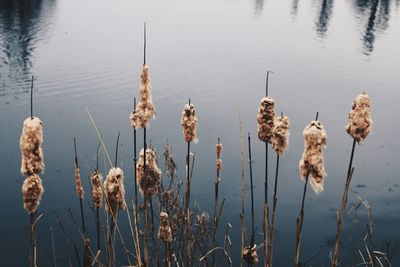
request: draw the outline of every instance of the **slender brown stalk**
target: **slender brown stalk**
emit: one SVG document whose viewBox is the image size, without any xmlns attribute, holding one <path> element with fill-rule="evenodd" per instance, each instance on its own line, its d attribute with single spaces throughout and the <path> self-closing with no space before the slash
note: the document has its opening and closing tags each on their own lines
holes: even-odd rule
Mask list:
<svg viewBox="0 0 400 267">
<path fill-rule="evenodd" d="M 335 242 L 335 248 L 331 262 L 331 266 L 334 267 L 338 266 L 338 261 L 340 246 L 340 235 L 342 231 L 344 223 L 344 215 L 347 204 L 348 196 L 348 192 L 352 176 L 351 171 L 353 167 L 353 161 L 355 150 L 356 144 L 356 140 L 354 137 L 353 141 L 351 153 L 348 168 L 347 174 L 344 191 L 342 197 L 342 203 L 341 207 L 337 212 L 337 226 Z"/>
<path fill-rule="evenodd" d="M 242 125 L 242 121 L 239 112 L 239 121 L 240 141 L 240 145 L 241 165 L 241 175 L 242 179 L 241 190 L 241 195 L 242 201 L 240 217 L 241 225 L 241 253 L 244 249 L 245 237 L 245 227 L 244 218 L 245 198 L 245 166 L 244 151 L 243 130 Z M 242 266 L 242 261 L 240 261 L 240 266 Z"/>
<path fill-rule="evenodd" d="M 30 98 L 30 111 L 31 119 L 33 119 L 33 86 L 34 76 L 32 75 L 31 83 Z"/>
<path fill-rule="evenodd" d="M 37 251 L 36 231 L 35 222 L 36 212 L 32 212 L 30 215 L 31 231 L 31 263 L 33 267 L 37 267 L 38 266 Z"/>
<path fill-rule="evenodd" d="M 254 237 L 255 237 L 254 217 L 254 196 L 253 181 L 252 168 L 251 149 L 251 137 L 249 132 L 248 135 L 248 143 L 249 161 L 249 172 L 250 180 L 251 198 L 251 238 L 250 247 L 253 247 L 255 243 Z"/>
<path fill-rule="evenodd" d="M 300 267 L 301 266 L 300 259 L 300 249 L 302 233 L 302 230 L 304 218 L 304 205 L 307 187 L 308 181 L 308 175 L 305 179 L 304 189 L 303 190 L 302 203 L 300 212 L 300 216 L 296 219 L 296 240 L 295 259 L 295 265 L 296 267 Z"/>
<path fill-rule="evenodd" d="M 213 234 L 213 242 L 212 249 L 215 249 L 217 245 L 218 225 L 218 220 L 217 216 L 218 208 L 219 185 L 220 181 L 220 172 L 222 168 L 222 161 L 220 158 L 222 151 L 222 145 L 219 137 L 218 140 L 216 147 L 217 160 L 216 167 L 216 174 L 217 174 L 215 182 L 215 188 L 214 209 L 214 213 Z M 213 253 L 212 260 L 212 267 L 216 267 L 216 253 Z"/>
<path fill-rule="evenodd" d="M 83 205 L 82 201 L 83 193 L 82 187 L 80 179 L 79 168 L 77 153 L 76 142 L 76 138 L 74 138 L 74 144 L 75 162 L 75 174 L 77 181 L 76 180 L 77 186 L 77 192 L 79 197 L 80 209 L 81 218 L 82 224 L 82 230 L 85 237 L 86 235 L 86 229 L 84 217 Z"/>
<path fill-rule="evenodd" d="M 279 165 L 279 161 L 280 157 L 277 153 L 276 165 L 275 182 L 274 186 L 273 203 L 272 213 L 271 224 L 270 238 L 269 247 L 269 257 L 267 263 L 268 266 L 272 266 L 273 260 L 273 248 L 274 242 L 273 244 L 274 239 L 275 229 L 276 211 L 277 201 L 277 189 L 278 181 Z"/>
<path fill-rule="evenodd" d="M 186 235 L 187 239 L 186 244 L 186 264 L 187 266 L 191 266 L 191 233 L 190 212 L 190 142 L 187 142 L 187 146 L 186 167 L 186 192 L 185 209 L 186 229 Z"/>
</svg>

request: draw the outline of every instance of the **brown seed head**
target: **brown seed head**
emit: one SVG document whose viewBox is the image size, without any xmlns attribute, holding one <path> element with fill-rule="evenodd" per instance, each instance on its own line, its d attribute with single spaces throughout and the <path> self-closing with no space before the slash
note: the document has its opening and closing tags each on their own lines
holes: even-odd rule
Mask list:
<svg viewBox="0 0 400 267">
<path fill-rule="evenodd" d="M 131 113 L 130 118 L 132 127 L 137 128 L 147 128 L 149 124 L 150 119 L 155 116 L 156 112 L 152 99 L 151 82 L 149 74 L 149 69 L 148 65 L 144 65 L 142 71 L 141 75 L 140 92 L 140 100 L 137 106 L 135 112 Z"/>
<path fill-rule="evenodd" d="M 24 207 L 26 209 L 29 214 L 34 213 L 37 209 L 40 203 L 41 197 L 44 191 L 43 185 L 41 180 L 39 176 L 35 174 L 31 174 L 25 178 L 22 188 Z"/>
<path fill-rule="evenodd" d="M 187 142 L 197 142 L 197 135 L 196 131 L 197 121 L 198 121 L 195 115 L 195 108 L 193 104 L 186 104 L 182 112 L 181 124 L 183 129 L 184 140 Z"/>
<path fill-rule="evenodd" d="M 36 117 L 29 117 L 24 121 L 23 126 L 23 130 L 20 139 L 20 146 L 22 158 L 21 165 L 21 174 L 26 175 L 41 173 L 44 171 L 45 167 L 43 160 L 43 152 L 41 146 L 43 142 L 43 134 L 42 123 L 40 119 Z"/>
<path fill-rule="evenodd" d="M 289 118 L 286 116 L 276 116 L 274 120 L 273 134 L 271 140 L 272 147 L 276 152 L 278 155 L 282 155 L 284 151 L 288 149 L 289 139 Z"/>
<path fill-rule="evenodd" d="M 162 212 L 160 214 L 160 224 L 158 232 L 158 238 L 166 242 L 171 242 L 172 240 L 172 233 L 170 225 L 168 213 Z"/>
<path fill-rule="evenodd" d="M 125 209 L 125 201 L 124 197 L 125 193 L 124 184 L 124 175 L 122 169 L 113 167 L 115 168 L 111 168 L 105 180 L 104 185 L 106 201 L 107 204 L 105 208 L 110 214 L 110 208 L 115 217 L 120 209 Z"/>
<path fill-rule="evenodd" d="M 310 177 L 310 183 L 313 189 L 317 194 L 323 191 L 324 182 L 324 178 L 326 175 L 324 167 L 323 148 L 325 147 L 327 140 L 327 135 L 322 124 L 318 121 L 313 121 L 304 129 L 303 133 L 305 140 L 304 147 L 304 151 L 301 159 L 299 163 L 300 174 L 302 178 L 305 177 Z"/>
<path fill-rule="evenodd" d="M 274 112 L 275 104 L 275 103 L 272 97 L 268 96 L 267 97 L 263 97 L 260 104 L 257 115 L 257 121 L 258 125 L 257 126 L 258 138 L 262 141 L 266 142 L 270 142 L 270 140 L 272 137 L 272 132 L 274 124 L 275 110 Z"/>
<path fill-rule="evenodd" d="M 90 179 L 92 186 L 92 200 L 96 208 L 101 208 L 102 206 L 102 199 L 103 193 L 101 185 L 102 183 L 103 178 L 101 174 L 97 171 L 94 171 L 91 176 Z"/>
<path fill-rule="evenodd" d="M 242 258 L 246 263 L 251 264 L 257 264 L 259 261 L 257 253 L 257 247 L 254 243 L 253 247 L 248 246 L 243 249 L 242 254 Z"/>
<path fill-rule="evenodd" d="M 223 151 L 223 147 L 222 143 L 218 142 L 216 145 L 216 152 L 217 158 L 220 158 Z"/>
<path fill-rule="evenodd" d="M 221 159 L 217 159 L 217 160 L 216 164 L 217 168 L 218 171 L 222 171 L 222 160 Z"/>
<path fill-rule="evenodd" d="M 76 191 L 78 198 L 83 199 L 84 195 L 84 192 L 81 180 L 80 171 L 76 164 L 75 163 L 74 173 L 75 177 Z"/>
<path fill-rule="evenodd" d="M 154 195 L 158 193 L 160 188 L 161 178 L 161 171 L 157 165 L 157 158 L 156 151 L 152 148 L 146 148 L 146 168 L 144 173 L 144 148 L 140 151 L 136 169 L 137 179 L 141 195 L 149 194 Z"/>
<path fill-rule="evenodd" d="M 368 95 L 364 92 L 356 97 L 356 98 L 353 102 L 352 109 L 348 116 L 348 125 L 346 126 L 346 130 L 359 144 L 363 141 L 371 131 L 372 126 L 371 109 L 371 101 Z"/>
</svg>

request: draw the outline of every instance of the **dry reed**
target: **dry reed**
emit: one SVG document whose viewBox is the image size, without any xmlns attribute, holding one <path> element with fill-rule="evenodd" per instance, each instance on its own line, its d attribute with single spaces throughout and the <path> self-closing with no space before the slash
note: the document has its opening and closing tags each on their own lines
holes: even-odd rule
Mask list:
<svg viewBox="0 0 400 267">
<path fill-rule="evenodd" d="M 160 215 L 160 223 L 158 233 L 158 238 L 163 241 L 167 242 L 171 242 L 172 240 L 172 231 L 170 226 L 169 217 L 167 213 L 165 212 L 161 212 Z"/>
<path fill-rule="evenodd" d="M 122 169 L 114 167 L 110 169 L 108 174 L 104 182 L 105 196 L 107 199 L 107 204 L 105 208 L 112 216 L 116 216 L 119 210 L 125 209 L 125 200 L 124 175 Z"/>
<path fill-rule="evenodd" d="M 141 150 L 139 154 L 139 159 L 137 163 L 136 170 L 137 179 L 139 187 L 140 192 L 142 196 L 145 196 L 146 194 L 155 195 L 159 192 L 161 183 L 161 171 L 157 165 L 157 157 L 156 152 L 154 148 L 146 148 L 146 159 L 144 153 L 144 149 Z M 146 166 L 146 169 L 143 168 Z"/>
<path fill-rule="evenodd" d="M 102 185 L 103 176 L 96 170 L 91 174 L 90 179 L 92 186 L 92 199 L 93 203 L 96 208 L 101 208 L 102 206 L 102 200 L 103 196 Z"/>
</svg>

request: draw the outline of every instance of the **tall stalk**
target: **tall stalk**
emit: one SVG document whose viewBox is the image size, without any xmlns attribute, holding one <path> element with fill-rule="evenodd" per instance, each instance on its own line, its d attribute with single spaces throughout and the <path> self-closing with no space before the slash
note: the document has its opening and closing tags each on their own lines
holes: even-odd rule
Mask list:
<svg viewBox="0 0 400 267">
<path fill-rule="evenodd" d="M 250 179 L 251 199 L 251 239 L 250 246 L 251 248 L 254 246 L 255 242 L 254 238 L 255 238 L 254 216 L 254 200 L 253 177 L 252 168 L 251 149 L 251 137 L 249 132 L 248 134 L 248 142 L 249 162 L 249 173 Z"/>
<path fill-rule="evenodd" d="M 83 234 L 85 237 L 86 239 L 86 229 L 84 217 L 83 205 L 82 201 L 82 197 L 79 197 L 80 208 L 81 216 L 82 226 Z M 78 159 L 77 154 L 76 142 L 76 138 L 74 138 L 74 144 L 75 162 L 76 168 L 79 169 Z"/>
<path fill-rule="evenodd" d="M 277 191 L 278 181 L 279 165 L 279 161 L 280 157 L 278 153 L 277 155 L 276 162 L 275 185 L 274 183 L 273 205 L 271 223 L 270 239 L 269 246 L 269 256 L 268 263 L 267 261 L 268 266 L 272 266 L 273 260 L 273 246 L 275 230 L 276 211 L 277 201 Z"/>
<path fill-rule="evenodd" d="M 240 215 L 241 227 L 241 250 L 239 251 L 243 252 L 244 248 L 245 238 L 245 225 L 244 221 L 245 201 L 245 165 L 244 152 L 244 148 L 243 131 L 241 118 L 239 113 L 239 121 L 240 141 L 240 145 L 241 165 L 241 176 L 242 180 L 241 187 L 241 200 L 242 198 L 241 205 L 241 211 Z M 242 261 L 240 261 L 240 266 L 242 266 Z"/>
<path fill-rule="evenodd" d="M 215 249 L 217 245 L 218 227 L 218 214 L 217 216 L 218 208 L 218 200 L 219 192 L 220 172 L 220 167 L 218 166 L 218 162 L 220 159 L 220 153 L 219 155 L 217 151 L 217 162 L 216 175 L 217 173 L 215 184 L 215 190 L 214 207 L 214 211 L 213 230 L 213 242 L 212 249 Z M 212 267 L 216 267 L 216 254 L 214 251 L 212 258 Z M 221 145 L 220 140 L 220 138 L 218 138 L 217 146 Z"/>
</svg>

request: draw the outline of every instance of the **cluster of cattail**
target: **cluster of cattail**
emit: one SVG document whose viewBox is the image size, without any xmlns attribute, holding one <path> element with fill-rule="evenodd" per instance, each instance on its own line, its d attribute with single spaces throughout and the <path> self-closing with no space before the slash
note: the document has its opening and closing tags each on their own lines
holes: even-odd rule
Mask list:
<svg viewBox="0 0 400 267">
<path fill-rule="evenodd" d="M 242 252 L 242 258 L 246 263 L 251 264 L 257 264 L 259 261 L 257 253 L 257 245 L 255 244 L 251 247 L 252 246 L 248 246 L 244 247 L 244 248 Z"/>
<path fill-rule="evenodd" d="M 257 123 L 258 121 L 257 128 L 258 138 L 262 141 L 266 142 L 270 142 L 270 141 L 272 137 L 272 131 L 274 126 L 275 110 L 274 112 L 275 104 L 274 99 L 269 96 L 261 98 L 261 102 L 258 110 L 257 117 Z"/>
<path fill-rule="evenodd" d="M 105 180 L 104 184 L 105 196 L 107 200 L 106 211 L 110 212 L 115 217 L 120 209 L 125 209 L 125 201 L 124 197 L 125 193 L 124 182 L 124 175 L 122 169 L 117 167 L 110 168 L 110 170 Z"/>
<path fill-rule="evenodd" d="M 169 217 L 167 213 L 165 212 L 161 212 L 160 215 L 160 223 L 158 233 L 158 238 L 166 242 L 171 242 L 172 240 L 172 231 L 170 226 Z"/>
<path fill-rule="evenodd" d="M 78 166 L 77 163 L 75 163 L 74 168 L 75 182 L 76 190 L 78 198 L 83 199 L 84 195 L 84 192 L 82 184 L 81 179 L 80 171 Z"/>
<path fill-rule="evenodd" d="M 157 157 L 156 152 L 154 148 L 146 148 L 146 162 L 144 162 L 144 149 L 140 150 L 139 159 L 136 167 L 137 181 L 139 185 L 140 193 L 144 196 L 148 194 L 154 195 L 158 193 L 160 188 L 161 182 L 161 171 L 157 165 Z"/>
<path fill-rule="evenodd" d="M 36 211 L 40 202 L 42 194 L 44 190 L 41 179 L 37 174 L 43 172 L 45 168 L 43 160 L 43 152 L 41 146 L 43 142 L 43 134 L 42 123 L 40 119 L 36 117 L 28 117 L 23 124 L 23 130 L 20 139 L 20 146 L 22 158 L 21 165 L 21 173 L 27 176 L 23 184 L 22 188 L 24 207 L 31 214 Z"/>
<path fill-rule="evenodd" d="M 310 178 L 310 182 L 313 189 L 317 194 L 323 191 L 325 172 L 324 165 L 323 148 L 325 147 L 327 140 L 327 135 L 325 130 L 322 124 L 318 121 L 313 121 L 304 129 L 303 134 L 305 139 L 304 150 L 302 157 L 299 163 L 299 167 L 301 176 Z"/>
<path fill-rule="evenodd" d="M 149 73 L 149 67 L 144 64 L 141 75 L 140 92 L 140 100 L 135 110 L 130 116 L 131 123 L 132 127 L 137 128 L 147 128 L 150 119 L 154 117 L 156 112 L 154 105 L 152 101 L 151 87 L 151 83 Z"/>
<path fill-rule="evenodd" d="M 181 126 L 182 124 L 184 138 L 186 142 L 196 142 L 197 140 L 197 135 L 196 130 L 197 120 L 195 112 L 195 108 L 194 105 L 189 103 L 185 105 L 183 111 L 182 110 Z"/>
<path fill-rule="evenodd" d="M 280 116 L 276 116 L 274 119 L 274 124 L 272 132 L 272 138 L 270 139 L 272 146 L 272 147 L 276 152 L 278 155 L 282 155 L 284 151 L 288 149 L 289 141 L 289 119 L 286 115 L 282 115 Z"/>
<path fill-rule="evenodd" d="M 370 111 L 371 105 L 371 101 L 368 95 L 365 92 L 358 95 L 354 100 L 352 105 L 352 109 L 349 114 L 348 119 L 348 124 L 346 127 L 346 131 L 359 143 L 363 141 L 367 136 L 370 132 L 372 127 L 371 110 Z"/>
<path fill-rule="evenodd" d="M 103 178 L 101 174 L 97 171 L 98 170 L 94 171 L 90 177 L 90 179 L 92 187 L 92 199 L 93 203 L 96 208 L 101 208 L 102 206 L 102 198 L 103 194 L 102 187 L 102 182 Z"/>
<path fill-rule="evenodd" d="M 222 169 L 222 162 L 221 157 L 220 159 L 223 150 L 223 146 L 222 143 L 218 142 L 216 145 L 216 150 L 217 160 L 216 164 L 218 172 L 219 171 L 223 170 Z"/>
</svg>

